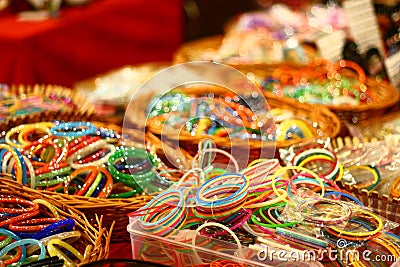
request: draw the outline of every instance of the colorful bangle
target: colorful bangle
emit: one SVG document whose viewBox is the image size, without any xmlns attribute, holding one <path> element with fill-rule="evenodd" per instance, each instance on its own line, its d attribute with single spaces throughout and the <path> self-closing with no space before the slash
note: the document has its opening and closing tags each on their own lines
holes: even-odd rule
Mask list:
<svg viewBox="0 0 400 267">
<path fill-rule="evenodd" d="M 373 236 L 381 231 L 383 227 L 383 223 L 382 219 L 378 216 L 372 213 L 365 210 L 359 210 L 358 213 L 361 213 L 366 215 L 372 218 L 377 224 L 376 229 L 366 232 L 352 232 L 346 231 L 336 227 L 332 226 L 328 227 L 337 233 L 342 236 L 359 237 L 366 238 L 372 236 Z"/>
<path fill-rule="evenodd" d="M 90 135 L 95 134 L 97 130 L 95 126 L 92 123 L 88 122 L 69 122 L 65 123 L 60 123 L 51 128 L 50 131 L 52 135 L 60 136 L 79 137 L 77 136 Z"/>
<path fill-rule="evenodd" d="M 361 165 L 355 165 L 347 167 L 343 170 L 350 172 L 349 171 L 357 169 L 364 170 L 368 171 L 368 172 L 372 173 L 373 177 L 374 177 L 373 181 L 371 185 L 361 186 L 360 187 L 360 188 L 364 188 L 368 190 L 369 191 L 371 191 L 378 186 L 381 181 L 381 176 L 379 170 L 374 166 L 367 165 L 369 166 Z"/>
<path fill-rule="evenodd" d="M 37 218 L 33 219 L 30 219 L 11 223 L 8 225 L 8 229 L 15 232 L 37 232 L 45 228 L 50 224 L 48 223 L 54 223 L 59 221 L 59 219 L 55 218 Z"/>
<path fill-rule="evenodd" d="M 69 218 L 67 219 L 60 220 L 49 225 L 32 235 L 32 238 L 39 240 L 52 235 L 59 234 L 57 233 L 72 231 L 75 225 L 75 221 L 73 219 Z"/>
<path fill-rule="evenodd" d="M 181 225 L 184 221 L 186 217 L 186 207 L 183 193 L 178 190 L 170 190 L 162 193 L 155 197 L 142 208 L 138 210 L 140 211 L 143 209 L 155 209 L 164 208 L 165 210 L 164 212 L 156 214 L 157 213 L 152 213 L 146 214 L 140 217 L 140 222 L 143 228 L 147 231 L 151 231 L 153 234 L 156 233 L 162 236 L 166 236 L 171 233 L 174 229 L 174 227 Z"/>
<path fill-rule="evenodd" d="M 10 153 L 15 160 L 16 169 L 17 169 L 16 179 L 19 184 L 26 185 L 27 178 L 26 175 L 26 167 L 24 159 L 23 159 L 21 154 L 15 148 L 5 144 L 0 144 L 0 149 L 2 149 L 1 156 L 0 158 L 3 158 L 4 154 L 4 150 Z"/>
<path fill-rule="evenodd" d="M 82 262 L 84 258 L 82 254 L 77 250 L 69 244 L 61 240 L 57 239 L 51 239 L 47 244 L 47 249 L 50 256 L 57 256 L 62 259 L 64 260 L 64 266 L 71 267 L 75 266 L 78 264 L 72 260 L 68 257 L 66 253 L 63 252 L 56 247 L 59 246 L 65 249 L 69 252 L 68 254 L 71 254 L 75 256 L 80 262 Z"/>
<path fill-rule="evenodd" d="M 20 247 L 24 246 L 28 244 L 34 244 L 40 248 L 40 252 L 41 251 L 38 259 L 40 260 L 46 257 L 46 250 L 43 244 L 41 243 L 37 240 L 28 238 L 29 239 L 24 239 L 16 241 L 10 244 L 4 248 L 0 251 L 0 258 L 7 254 L 10 251 L 18 247 Z M 25 260 L 25 256 L 23 254 L 20 259 L 20 261 L 24 261 Z"/>
<path fill-rule="evenodd" d="M 13 142 L 15 141 L 11 141 L 11 137 L 15 134 L 21 132 L 21 130 L 28 131 L 41 130 L 41 132 L 50 134 L 50 127 L 54 127 L 54 123 L 48 122 L 39 122 L 41 123 L 37 123 L 20 125 L 9 130 L 6 134 L 5 138 L 5 142 L 9 145 L 16 148 L 21 148 L 28 145 L 30 143 L 26 142 L 22 143 L 24 144 Z"/>
<path fill-rule="evenodd" d="M 400 198 L 400 177 L 397 177 L 393 182 L 390 188 L 390 195 L 395 198 Z"/>
<path fill-rule="evenodd" d="M 129 148 L 121 148 L 116 150 L 108 159 L 108 168 L 112 176 L 116 182 L 121 182 L 133 188 L 139 192 L 142 192 L 144 187 L 146 187 L 148 183 L 157 176 L 151 171 L 135 174 L 126 174 L 118 170 L 114 167 L 114 163 L 121 159 L 126 161 L 130 157 L 134 157 L 142 159 L 148 159 L 152 162 L 153 166 L 156 165 L 156 160 L 149 155 L 145 150 L 133 148 L 127 147 Z"/>
</svg>

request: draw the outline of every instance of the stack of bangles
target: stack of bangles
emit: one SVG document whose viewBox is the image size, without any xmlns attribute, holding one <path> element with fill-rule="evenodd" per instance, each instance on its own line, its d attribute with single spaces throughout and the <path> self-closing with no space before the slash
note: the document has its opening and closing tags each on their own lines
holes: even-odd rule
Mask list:
<svg viewBox="0 0 400 267">
<path fill-rule="evenodd" d="M 376 101 L 376 97 L 373 91 L 367 89 L 366 83 L 367 79 L 363 69 L 355 63 L 347 60 L 341 60 L 335 63 L 324 62 L 318 65 L 314 64 L 297 69 L 287 66 L 277 67 L 272 76 L 265 79 L 261 82 L 261 86 L 265 89 L 272 92 L 278 96 L 284 96 L 294 98 L 302 102 L 335 105 L 359 105 L 365 103 L 370 104 Z M 358 77 L 347 77 L 340 72 L 342 68 L 347 68 L 351 69 L 357 73 Z"/>
<path fill-rule="evenodd" d="M 74 219 L 62 217 L 55 206 L 42 199 L 38 199 L 31 201 L 18 197 L 10 195 L 2 195 L 0 199 L 1 206 L 0 209 L 0 255 L 1 261 L 4 266 L 41 266 L 40 262 L 51 264 L 45 266 L 75 266 L 83 262 L 84 258 L 90 253 L 90 248 L 82 254 L 78 249 L 74 247 L 74 242 L 81 238 L 82 232 L 75 230 L 75 223 Z"/>
<path fill-rule="evenodd" d="M 242 138 L 246 134 L 251 134 L 253 139 L 262 139 L 270 141 L 281 141 L 297 139 L 305 139 L 317 136 L 316 129 L 319 123 L 310 121 L 309 118 L 295 114 L 288 115 L 282 120 L 277 120 L 274 115 L 278 110 L 282 112 L 280 107 L 272 109 L 270 115 L 274 117 L 275 124 L 269 124 L 265 121 L 260 121 L 261 116 L 257 116 L 257 110 L 254 110 L 250 107 L 260 107 L 262 100 L 258 94 L 247 98 L 245 96 L 233 95 L 228 93 L 219 95 L 215 94 L 205 96 L 201 95 L 188 95 L 186 96 L 181 93 L 171 93 L 158 98 L 155 104 L 150 105 L 149 117 L 147 121 L 148 125 L 167 125 L 179 129 L 183 129 L 182 133 L 186 135 L 197 136 L 197 137 L 207 135 L 221 137 L 233 137 Z M 273 136 L 266 134 L 276 128 L 277 135 Z M 285 113 L 293 113 L 288 109 L 284 109 Z"/>
<path fill-rule="evenodd" d="M 220 170 L 216 172 L 212 171 L 212 165 L 207 164 L 207 169 L 193 171 L 192 175 L 201 173 L 202 178 L 189 180 L 184 176 L 185 182 L 179 181 L 174 189 L 164 191 L 142 208 L 130 214 L 131 219 L 144 232 L 184 243 L 191 243 L 194 257 L 199 264 L 193 266 L 223 266 L 219 262 L 204 261 L 195 248 L 199 246 L 222 253 L 228 249 L 222 245 L 219 248 L 217 240 L 226 241 L 237 244 L 237 256 L 246 259 L 257 257 L 244 248 L 249 247 L 253 252 L 262 250 L 266 246 L 272 249 L 284 250 L 290 255 L 304 251 L 316 253 L 329 250 L 362 251 L 365 246 L 375 247 L 370 257 L 377 256 L 382 251 L 393 254 L 393 259 L 400 257 L 400 237 L 390 231 L 398 225 L 394 222 L 377 215 L 365 207 L 356 197 L 337 186 L 334 181 L 340 179 L 344 171 L 335 154 L 329 149 L 316 145 L 297 151 L 291 166 L 282 167 L 277 159 L 259 159 L 249 164 L 246 168 L 235 173 Z M 209 153 L 223 153 L 218 149 L 208 147 L 201 150 L 202 155 L 194 157 L 199 163 L 204 164 L 202 157 Z M 168 250 L 168 259 L 178 259 L 182 256 L 183 248 Z M 332 262 L 327 253 L 310 261 Z M 146 252 L 152 246 L 141 246 L 138 242 L 136 251 Z M 364 266 L 354 256 L 351 261 L 358 266 Z M 242 266 L 240 260 L 234 264 L 225 266 Z M 338 259 L 339 264 L 346 264 L 346 259 Z M 193 230 L 195 234 L 188 234 L 187 230 Z M 279 260 L 278 256 L 270 255 L 275 260 Z M 315 168 L 316 172 L 306 167 Z M 236 160 L 230 155 L 230 160 Z"/>
<path fill-rule="evenodd" d="M 100 128 L 89 122 L 41 122 L 30 124 L 26 124 L 15 127 L 6 132 L 3 142 L 0 146 L 1 173 L 12 176 L 21 184 L 36 189 L 56 192 L 80 196 L 102 198 L 121 198 L 132 197 L 143 192 L 158 192 L 169 186 L 168 180 L 156 175 L 155 171 L 163 167 L 162 163 L 154 154 L 144 149 L 128 146 L 120 134 L 106 128 Z"/>
</svg>

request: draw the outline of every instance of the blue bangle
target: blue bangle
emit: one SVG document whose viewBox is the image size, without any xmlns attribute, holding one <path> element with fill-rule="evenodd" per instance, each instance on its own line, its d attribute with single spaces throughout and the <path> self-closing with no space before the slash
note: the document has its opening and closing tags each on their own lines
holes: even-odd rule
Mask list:
<svg viewBox="0 0 400 267">
<path fill-rule="evenodd" d="M 75 224 L 74 220 L 70 218 L 62 220 L 56 222 L 49 225 L 45 228 L 35 233 L 32 237 L 34 239 L 40 240 L 51 235 L 54 235 L 63 232 L 70 231 L 74 228 Z"/>
<path fill-rule="evenodd" d="M 226 204 L 227 201 L 231 201 L 234 198 L 240 198 L 242 195 L 243 191 L 247 192 L 244 189 L 246 185 L 246 179 L 244 175 L 240 174 L 222 174 L 220 175 L 215 177 L 209 180 L 201 186 L 198 190 L 196 194 L 196 205 L 210 205 L 215 206 L 222 203 Z M 219 179 L 222 177 L 226 177 L 225 176 L 229 177 L 236 176 L 243 179 L 243 182 L 238 190 L 232 194 L 224 198 L 216 200 L 209 200 L 205 201 L 200 198 L 199 193 L 200 192 L 201 192 L 203 188 L 208 186 L 209 184 L 214 182 L 214 180 Z M 206 191 L 211 190 L 209 189 L 207 190 L 203 190 Z"/>
<path fill-rule="evenodd" d="M 22 185 L 26 186 L 27 184 L 27 169 L 25 161 L 21 154 L 17 149 L 13 147 L 13 149 L 16 153 L 18 155 L 18 159 L 21 163 L 22 171 Z M 0 162 L 2 162 L 4 155 L 7 151 L 6 149 L 1 149 L 0 154 Z M 15 175 L 13 170 L 13 173 L 11 174 Z"/>
<path fill-rule="evenodd" d="M 0 228 L 0 234 L 1 234 L 12 237 L 13 239 L 17 241 L 21 240 L 21 238 L 14 233 L 8 230 Z M 21 260 L 19 261 L 23 261 L 25 259 L 26 255 L 26 250 L 25 246 L 21 246 L 22 253 L 21 256 Z M 4 250 L 7 246 L 0 251 L 0 252 Z M 1 255 L 0 257 L 1 259 Z"/>
<path fill-rule="evenodd" d="M 339 195 L 347 198 L 355 202 L 361 206 L 364 206 L 364 204 L 359 200 L 353 196 L 349 194 L 341 192 L 335 191 L 331 191 L 333 192 L 327 192 L 323 195 L 325 196 L 334 195 L 338 196 Z"/>
<path fill-rule="evenodd" d="M 52 135 L 61 136 L 77 137 L 79 136 L 96 134 L 97 129 L 96 128 L 92 123 L 88 122 L 69 122 L 65 123 L 61 123 L 57 125 L 50 129 L 50 131 Z M 87 129 L 78 129 L 76 128 L 81 128 L 83 127 Z M 60 131 L 63 130 L 65 131 Z"/>
<path fill-rule="evenodd" d="M 41 251 L 38 260 L 44 259 L 46 255 L 46 250 L 43 244 L 37 240 L 28 238 L 29 239 L 22 239 L 10 244 L 4 248 L 0 251 L 0 258 L 7 254 L 10 251 L 20 246 L 22 250 L 25 250 L 19 261 L 24 261 L 26 257 L 26 250 L 25 245 L 30 244 L 38 245 Z"/>
</svg>

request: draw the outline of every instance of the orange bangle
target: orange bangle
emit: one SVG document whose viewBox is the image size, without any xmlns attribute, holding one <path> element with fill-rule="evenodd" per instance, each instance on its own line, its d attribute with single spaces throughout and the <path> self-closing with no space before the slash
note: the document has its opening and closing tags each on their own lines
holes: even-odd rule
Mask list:
<svg viewBox="0 0 400 267">
<path fill-rule="evenodd" d="M 83 196 L 88 190 L 90 186 L 94 181 L 98 173 L 98 171 L 99 167 L 95 166 L 88 166 L 75 170 L 75 171 L 71 173 L 64 186 L 64 193 L 68 195 L 68 189 L 69 185 L 75 177 L 82 173 L 89 171 L 91 173 L 85 178 L 85 182 L 81 189 L 77 190 L 75 193 L 75 195 Z"/>
<path fill-rule="evenodd" d="M 394 198 L 399 198 L 400 196 L 400 177 L 397 177 L 393 182 L 391 187 L 390 190 L 390 195 Z"/>
</svg>

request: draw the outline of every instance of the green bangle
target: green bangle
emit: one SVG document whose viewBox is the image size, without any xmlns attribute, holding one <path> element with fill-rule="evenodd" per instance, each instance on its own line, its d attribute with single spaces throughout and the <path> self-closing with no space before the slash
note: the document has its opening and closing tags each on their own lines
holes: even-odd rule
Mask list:
<svg viewBox="0 0 400 267">
<path fill-rule="evenodd" d="M 11 236 L 7 236 L 4 240 L 0 242 L 0 248 L 2 248 L 6 246 L 11 243 L 12 239 L 12 238 Z"/>
<path fill-rule="evenodd" d="M 134 189 L 134 190 L 127 192 L 115 194 L 110 194 L 108 198 L 128 198 L 133 197 L 141 192 L 138 192 L 140 191 Z"/>
<path fill-rule="evenodd" d="M 93 194 L 97 187 L 100 183 L 103 177 L 103 176 L 102 172 L 99 171 L 95 179 L 92 184 L 89 188 L 87 192 L 86 192 L 84 196 L 86 197 L 90 197 Z"/>
<path fill-rule="evenodd" d="M 116 182 L 121 182 L 130 187 L 137 188 L 138 193 L 142 192 L 142 188 L 148 184 L 148 182 L 155 178 L 157 176 L 151 171 L 144 171 L 137 174 L 126 174 L 117 170 L 114 166 L 114 163 L 118 160 L 122 158 L 133 157 L 144 159 L 149 158 L 153 166 L 156 161 L 147 151 L 135 148 L 127 148 L 123 147 L 118 149 L 109 157 L 108 162 L 108 169 Z"/>
<path fill-rule="evenodd" d="M 55 178 L 57 179 L 52 179 L 44 181 L 37 182 L 35 183 L 36 187 L 51 186 L 61 183 L 64 183 L 68 178 L 68 176 L 62 176 L 64 177 Z"/>
<path fill-rule="evenodd" d="M 45 179 L 50 178 L 61 175 L 70 174 L 71 172 L 71 167 L 69 166 L 56 170 L 52 171 L 42 174 L 35 176 L 35 180 L 38 181 Z"/>
<path fill-rule="evenodd" d="M 291 227 L 297 224 L 299 223 L 297 222 L 289 222 L 280 224 L 276 224 L 265 218 L 265 214 L 264 216 L 260 211 L 262 208 L 260 208 L 255 213 L 251 215 L 251 221 L 256 224 L 263 227 L 272 228 L 287 227 Z M 257 217 L 256 216 L 257 213 L 260 213 L 261 216 L 269 222 L 268 224 L 258 221 L 259 218 Z M 264 208 L 268 207 L 268 208 L 273 206 L 272 205 L 264 207 L 262 207 Z"/>
</svg>

